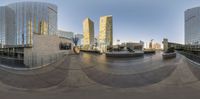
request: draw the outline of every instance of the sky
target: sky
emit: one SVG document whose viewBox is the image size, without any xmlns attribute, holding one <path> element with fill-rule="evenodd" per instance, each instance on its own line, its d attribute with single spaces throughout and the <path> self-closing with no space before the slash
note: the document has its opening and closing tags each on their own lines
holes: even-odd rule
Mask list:
<svg viewBox="0 0 200 99">
<path fill-rule="evenodd" d="M 119 39 L 121 43 L 124 42 L 138 42 L 141 40 L 145 42 L 149 42 L 152 38 L 156 42 L 162 43 L 163 38 L 168 38 L 169 41 L 184 44 L 184 11 L 190 8 L 200 6 L 200 0 L 0 0 L 0 6 L 2 6 L 11 3 L 25 1 L 34 1 L 47 2 L 55 4 L 58 6 L 58 28 L 62 30 L 68 31 L 72 31 L 79 34 L 82 34 L 82 24 L 83 20 L 87 17 L 94 21 L 95 25 L 95 35 L 99 34 L 99 20 L 100 16 L 109 15 L 113 15 L 113 32 L 114 44 Z"/>
</svg>

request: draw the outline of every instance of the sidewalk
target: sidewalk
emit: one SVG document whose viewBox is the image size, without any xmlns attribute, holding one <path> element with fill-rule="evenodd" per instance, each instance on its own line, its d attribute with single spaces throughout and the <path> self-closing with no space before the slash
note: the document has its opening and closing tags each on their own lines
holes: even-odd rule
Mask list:
<svg viewBox="0 0 200 99">
<path fill-rule="evenodd" d="M 9 84 L 13 86 L 20 87 L 24 87 L 29 88 L 23 91 L 10 89 L 6 90 L 0 85 L 0 97 L 3 99 L 103 99 L 164 99 L 199 99 L 200 95 L 200 84 L 199 80 L 200 68 L 186 60 L 184 56 L 178 55 L 178 60 L 175 59 L 173 60 L 165 66 L 148 72 L 135 78 L 134 79 L 134 75 L 115 75 L 117 74 L 109 75 L 106 73 L 100 71 L 96 71 L 92 66 L 82 66 L 84 65 L 80 60 L 81 56 L 75 55 L 71 55 L 70 57 L 66 57 L 63 62 L 60 62 L 60 65 L 53 70 L 48 72 L 41 71 L 35 74 L 31 74 L 27 75 L 21 74 L 14 75 L 2 70 L 0 72 L 0 78 L 3 83 Z M 133 86 L 132 85 L 135 81 L 140 83 L 138 84 L 148 84 L 144 86 L 136 86 L 137 84 Z M 57 86 L 49 90 L 47 87 L 51 86 Z M 47 88 L 42 91 L 36 88 Z M 164 64 L 170 61 L 163 61 Z M 147 81 L 154 82 L 149 84 Z"/>
<path fill-rule="evenodd" d="M 59 61 L 55 63 L 48 66 L 43 67 L 38 69 L 28 70 L 19 70 L 9 69 L 2 67 L 0 67 L 0 75 L 1 83 L 14 88 L 15 87 L 19 89 L 34 89 L 47 88 L 52 87 L 57 85 L 63 81 L 64 81 L 67 75 L 68 71 L 68 69 L 61 69 L 64 68 L 68 68 L 70 63 L 68 56 L 66 56 L 66 57 Z"/>
</svg>

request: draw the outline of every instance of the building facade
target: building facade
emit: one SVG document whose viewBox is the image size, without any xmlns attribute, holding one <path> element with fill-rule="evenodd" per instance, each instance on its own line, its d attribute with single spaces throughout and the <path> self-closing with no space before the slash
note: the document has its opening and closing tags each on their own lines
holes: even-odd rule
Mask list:
<svg viewBox="0 0 200 99">
<path fill-rule="evenodd" d="M 107 46 L 112 46 L 113 44 L 113 25 L 112 16 L 104 16 L 100 17 L 99 35 L 98 36 L 99 38 L 98 37 L 99 42 L 99 48 L 103 50 L 106 50 Z"/>
<path fill-rule="evenodd" d="M 177 50 L 182 49 L 186 48 L 185 47 L 185 45 L 171 42 L 169 42 L 167 38 L 164 38 L 162 42 L 163 44 L 163 50 L 166 51 L 170 48 L 172 47 Z"/>
<path fill-rule="evenodd" d="M 58 34 L 56 34 L 60 37 L 67 38 L 65 39 L 70 39 L 70 40 L 74 37 L 74 33 L 72 32 L 60 30 L 58 30 Z"/>
<path fill-rule="evenodd" d="M 200 45 L 200 27 L 199 29 L 200 25 L 200 7 L 194 7 L 196 8 L 192 8 L 185 11 L 185 44 L 188 45 Z"/>
<path fill-rule="evenodd" d="M 127 48 L 135 51 L 143 51 L 144 45 L 141 43 L 139 43 L 127 42 L 126 45 Z"/>
<path fill-rule="evenodd" d="M 62 53 L 68 53 L 68 51 L 64 50 L 62 50 L 60 46 L 62 42 L 62 44 L 71 43 L 70 41 L 65 39 L 61 39 L 57 34 L 57 6 L 53 4 L 46 3 L 40 2 L 16 2 L 18 3 L 14 3 L 3 6 L 0 7 L 0 57 L 9 57 L 9 61 L 11 61 L 11 59 L 14 63 L 16 60 L 19 61 L 28 67 L 32 67 L 41 66 L 57 61 L 57 60 L 62 58 L 64 54 Z"/>
<path fill-rule="evenodd" d="M 81 46 L 82 46 L 83 42 L 83 34 L 77 34 L 74 36 L 78 38 L 78 44 L 76 45 Z"/>
<path fill-rule="evenodd" d="M 83 21 L 83 33 L 84 43 L 83 44 L 86 49 L 88 49 L 92 48 L 92 47 L 94 44 L 94 23 L 91 19 L 87 18 Z"/>
<path fill-rule="evenodd" d="M 8 17 L 8 22 L 5 23 L 7 27 L 4 28 L 12 28 L 12 33 L 10 32 L 6 33 L 12 37 L 6 41 L 9 43 L 5 44 L 8 47 L 14 47 L 18 46 L 29 47 L 33 45 L 33 34 L 44 35 L 56 35 L 57 31 L 57 6 L 52 4 L 39 2 L 18 2 L 16 3 L 10 4 L 5 6 L 6 10 L 10 10 L 11 11 L 6 11 L 5 15 L 7 15 L 4 17 Z"/>
<path fill-rule="evenodd" d="M 6 6 L 2 6 L 1 8 L 0 6 L 0 48 L 5 48 L 7 44 L 8 45 L 14 45 L 15 43 L 15 28 L 14 24 L 15 26 L 14 15 L 14 11 L 12 11 L 12 9 Z"/>
<path fill-rule="evenodd" d="M 159 43 L 153 43 L 153 49 L 159 50 L 163 49 L 161 47 L 161 44 Z"/>
</svg>

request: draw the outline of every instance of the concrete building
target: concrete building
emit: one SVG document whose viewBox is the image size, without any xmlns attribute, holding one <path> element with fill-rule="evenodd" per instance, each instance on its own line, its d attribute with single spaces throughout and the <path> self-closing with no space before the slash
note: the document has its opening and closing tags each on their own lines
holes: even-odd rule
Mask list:
<svg viewBox="0 0 200 99">
<path fill-rule="evenodd" d="M 149 49 L 153 49 L 153 38 L 149 43 Z"/>
<path fill-rule="evenodd" d="M 100 18 L 99 33 L 98 37 L 100 38 L 98 38 L 99 42 L 99 47 L 103 52 L 106 51 L 108 46 L 112 46 L 113 44 L 113 27 L 112 16 L 103 16 L 101 17 Z"/>
<path fill-rule="evenodd" d="M 60 49 L 61 42 L 64 43 L 69 41 L 63 40 L 57 36 L 57 6 L 53 4 L 40 2 L 17 2 L 0 7 L 0 39 L 1 37 L 0 44 L 1 44 L 0 51 L 0 56 L 7 57 L 14 60 L 19 60 L 28 67 L 44 66 L 45 65 L 53 62 L 63 57 L 63 53 L 68 52 Z"/>
<path fill-rule="evenodd" d="M 192 8 L 185 11 L 185 44 L 188 45 L 200 45 L 200 27 L 199 29 L 200 25 L 200 7 L 194 7 L 196 8 Z"/>
<path fill-rule="evenodd" d="M 94 39 L 94 44 L 93 48 L 94 50 L 98 50 L 98 38 L 96 36 Z"/>
<path fill-rule="evenodd" d="M 127 42 L 126 45 L 126 47 L 131 49 L 135 51 L 143 51 L 144 47 L 144 44 L 142 43 L 137 43 L 131 42 Z"/>
<path fill-rule="evenodd" d="M 161 50 L 161 44 L 157 43 L 153 43 L 153 49 L 160 50 Z"/>
<path fill-rule="evenodd" d="M 58 36 L 63 38 L 70 39 L 70 40 L 74 37 L 74 33 L 72 32 L 60 30 L 58 30 L 58 35 L 57 33 Z"/>
<path fill-rule="evenodd" d="M 82 46 L 83 42 L 83 34 L 76 34 L 75 37 L 76 37 L 80 40 L 78 40 L 78 44 L 76 45 L 81 46 Z"/>
<path fill-rule="evenodd" d="M 162 44 L 163 42 L 163 50 L 166 51 L 167 51 L 168 47 L 168 39 L 164 38 Z"/>
<path fill-rule="evenodd" d="M 84 41 L 83 46 L 84 44 L 84 49 L 91 49 L 94 44 L 94 23 L 91 19 L 87 18 L 83 21 L 83 35 Z"/>
<path fill-rule="evenodd" d="M 185 45 L 171 42 L 168 42 L 168 39 L 164 38 L 162 44 L 163 42 L 163 50 L 166 51 L 168 50 L 168 48 L 174 47 L 174 48 L 179 50 L 180 49 L 184 49 L 185 47 Z"/>
<path fill-rule="evenodd" d="M 72 39 L 74 36 L 74 32 L 66 31 L 62 30 L 58 30 L 57 33 L 58 36 L 60 40 L 60 44 L 59 44 L 61 48 L 59 49 L 64 50 L 70 50 L 71 48 L 71 51 L 74 44 Z"/>
</svg>

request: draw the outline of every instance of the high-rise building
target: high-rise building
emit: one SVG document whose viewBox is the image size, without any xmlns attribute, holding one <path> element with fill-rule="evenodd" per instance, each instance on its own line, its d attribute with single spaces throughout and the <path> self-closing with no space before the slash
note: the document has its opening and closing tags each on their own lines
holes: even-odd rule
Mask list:
<svg viewBox="0 0 200 99">
<path fill-rule="evenodd" d="M 200 13 L 199 15 L 200 11 L 200 7 L 194 7 L 196 8 L 192 8 L 185 11 L 185 44 L 188 45 L 199 45 L 200 43 Z"/>
<path fill-rule="evenodd" d="M 153 45 L 153 49 L 157 49 L 160 50 L 161 48 L 161 44 L 159 43 L 154 43 Z"/>
<path fill-rule="evenodd" d="M 149 48 L 152 49 L 153 49 L 153 38 L 149 43 Z"/>
<path fill-rule="evenodd" d="M 60 46 L 59 47 L 61 40 L 57 35 L 57 6 L 53 4 L 42 2 L 32 2 L 27 1 L 23 2 L 19 2 L 6 5 L 0 7 L 0 56 L 9 57 L 13 60 L 19 60 L 21 61 L 16 63 L 27 65 L 27 67 L 40 66 L 51 63 L 48 56 L 54 55 L 62 52 Z M 67 41 L 62 42 L 66 44 Z M 40 61 L 41 58 L 44 61 Z"/>
<path fill-rule="evenodd" d="M 99 34 L 99 41 L 100 43 L 104 43 L 108 46 L 111 46 L 113 43 L 113 39 L 112 41 L 113 37 L 113 33 L 112 20 L 112 16 L 103 16 L 101 17 L 100 18 Z"/>
<path fill-rule="evenodd" d="M 83 21 L 83 30 L 84 44 L 83 42 L 84 45 L 87 49 L 92 47 L 94 43 L 94 23 L 91 19 L 87 18 Z"/>
<path fill-rule="evenodd" d="M 113 27 L 112 16 L 102 16 L 101 18 L 100 16 L 100 21 L 99 32 L 99 36 L 98 34 L 99 40 L 98 38 L 99 42 L 99 48 L 103 50 L 104 51 L 106 51 L 106 49 L 108 46 L 112 46 L 113 44 Z"/>
<path fill-rule="evenodd" d="M 22 46 L 27 47 L 31 46 L 33 43 L 33 34 L 44 35 L 56 35 L 57 31 L 57 6 L 52 4 L 39 2 L 19 2 L 15 3 L 9 4 L 8 5 L 1 7 L 0 8 L 0 17 L 1 19 L 0 24 L 1 38 L 4 37 L 5 37 L 5 32 L 7 32 L 7 39 L 5 43 L 4 39 L 0 40 L 0 42 L 7 46 L 8 47 Z"/>
<path fill-rule="evenodd" d="M 12 9 L 6 6 L 2 6 L 1 8 L 0 6 L 0 48 L 5 48 L 7 44 L 8 45 L 14 45 L 15 43 L 15 24 L 14 15 L 14 11 L 12 11 Z"/>
</svg>

